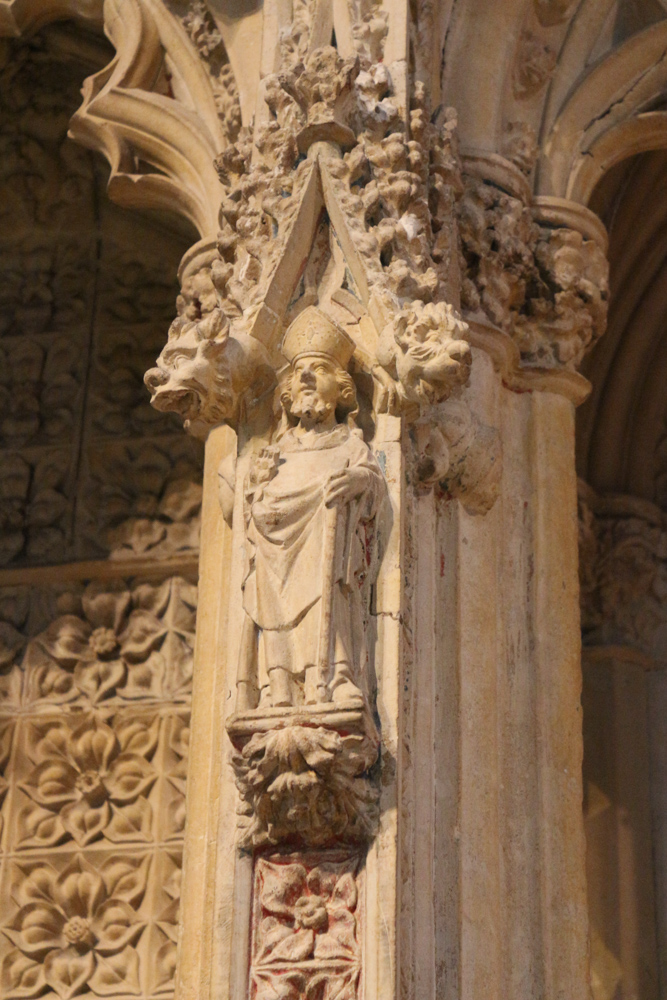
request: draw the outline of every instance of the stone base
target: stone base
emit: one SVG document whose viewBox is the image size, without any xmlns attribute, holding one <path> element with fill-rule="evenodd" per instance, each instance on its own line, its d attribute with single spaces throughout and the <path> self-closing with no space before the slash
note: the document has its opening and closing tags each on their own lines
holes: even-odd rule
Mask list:
<svg viewBox="0 0 667 1000">
<path fill-rule="evenodd" d="M 337 732 L 342 736 L 352 735 L 365 737 L 378 746 L 380 741 L 378 730 L 367 706 L 353 701 L 347 703 L 338 704 L 330 703 L 322 704 L 248 710 L 236 713 L 227 720 L 226 727 L 229 737 L 237 750 L 241 750 L 252 736 L 292 727 L 320 727 Z"/>
</svg>

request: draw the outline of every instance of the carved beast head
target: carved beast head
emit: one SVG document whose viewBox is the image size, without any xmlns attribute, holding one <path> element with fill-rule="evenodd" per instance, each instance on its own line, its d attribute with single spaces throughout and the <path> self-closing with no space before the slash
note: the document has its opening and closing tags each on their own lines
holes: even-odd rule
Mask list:
<svg viewBox="0 0 667 1000">
<path fill-rule="evenodd" d="M 183 419 L 185 428 L 198 434 L 222 422 L 236 425 L 241 401 L 251 389 L 256 399 L 273 384 L 274 374 L 264 348 L 258 341 L 244 334 L 230 335 L 226 318 L 218 309 L 201 320 L 193 322 L 181 316 L 171 324 L 168 342 L 158 358 L 156 367 L 146 373 L 144 380 L 151 394 L 151 403 L 157 410 L 177 412 Z"/>
<path fill-rule="evenodd" d="M 455 387 L 466 384 L 470 375 L 471 353 L 468 343 L 461 339 L 467 333 L 467 327 L 448 303 L 429 303 L 425 305 L 420 301 L 415 301 L 402 309 L 383 333 L 380 355 L 382 364 L 385 358 L 392 361 L 405 399 L 422 404 L 437 403 L 447 399 Z"/>
</svg>

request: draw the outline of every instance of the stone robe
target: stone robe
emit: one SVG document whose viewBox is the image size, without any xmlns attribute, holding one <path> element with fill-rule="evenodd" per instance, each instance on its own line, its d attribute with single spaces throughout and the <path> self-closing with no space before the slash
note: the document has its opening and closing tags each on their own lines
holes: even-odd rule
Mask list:
<svg viewBox="0 0 667 1000">
<path fill-rule="evenodd" d="M 244 493 L 247 562 L 243 585 L 243 608 L 260 629 L 258 675 L 260 689 L 268 682 L 268 670 L 279 667 L 296 676 L 317 664 L 324 574 L 333 573 L 334 592 L 332 613 L 334 685 L 345 678 L 359 687 L 361 661 L 365 661 L 361 588 L 372 558 L 367 545 L 365 524 L 372 519 L 387 488 L 379 464 L 359 433 L 341 424 L 305 445 L 291 429 L 279 440 L 275 464 L 260 482 L 251 483 L 253 470 L 246 481 Z M 324 502 L 324 488 L 330 476 L 347 465 L 368 471 L 368 486 L 360 497 L 350 503 L 337 505 L 338 517 L 333 567 L 323 565 L 326 519 L 332 515 Z"/>
</svg>

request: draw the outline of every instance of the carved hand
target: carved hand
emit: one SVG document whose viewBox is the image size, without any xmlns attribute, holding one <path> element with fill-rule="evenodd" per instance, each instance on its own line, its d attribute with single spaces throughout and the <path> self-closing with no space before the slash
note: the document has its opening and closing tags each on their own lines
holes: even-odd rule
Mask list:
<svg viewBox="0 0 667 1000">
<path fill-rule="evenodd" d="M 379 365 L 374 365 L 372 370 L 373 384 L 373 408 L 376 413 L 385 413 L 396 414 L 399 404 L 399 395 L 398 386 L 395 380 Z"/>
<path fill-rule="evenodd" d="M 325 504 L 329 507 L 336 503 L 348 503 L 359 497 L 368 487 L 370 483 L 370 474 L 366 469 L 349 466 L 339 471 L 331 474 L 325 486 L 324 492 Z"/>
</svg>

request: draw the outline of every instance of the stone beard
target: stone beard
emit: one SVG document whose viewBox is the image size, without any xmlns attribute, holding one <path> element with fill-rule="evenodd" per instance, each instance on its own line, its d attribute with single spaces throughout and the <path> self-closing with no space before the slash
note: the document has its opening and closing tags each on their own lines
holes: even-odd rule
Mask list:
<svg viewBox="0 0 667 1000">
<path fill-rule="evenodd" d="M 261 449 L 252 460 L 244 485 L 244 513 L 247 562 L 243 585 L 243 606 L 255 629 L 244 629 L 245 640 L 256 647 L 256 675 L 261 707 L 305 704 L 363 702 L 366 687 L 365 584 L 369 572 L 372 522 L 387 490 L 380 466 L 353 423 L 356 401 L 355 385 L 344 367 L 352 353 L 348 337 L 313 307 L 299 316 L 286 335 L 282 351 L 292 362 L 281 396 L 283 419 L 272 445 Z M 312 354 L 297 350 L 305 345 Z"/>
</svg>

